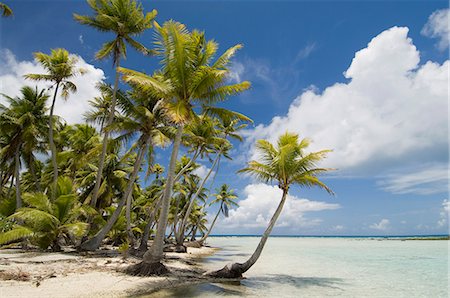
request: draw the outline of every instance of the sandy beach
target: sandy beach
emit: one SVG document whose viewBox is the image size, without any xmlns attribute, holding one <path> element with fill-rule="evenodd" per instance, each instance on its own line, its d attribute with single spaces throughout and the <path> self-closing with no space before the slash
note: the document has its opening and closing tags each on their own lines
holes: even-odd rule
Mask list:
<svg viewBox="0 0 450 298">
<path fill-rule="evenodd" d="M 217 249 L 208 247 L 196 248 L 189 247 L 186 253 L 166 253 L 165 265 L 174 273 L 169 277 L 137 277 L 124 274 L 120 271 L 129 265 L 139 262 L 139 259 L 130 256 L 126 258 L 117 251 L 112 249 L 104 250 L 94 253 L 80 254 L 74 251 L 68 251 L 57 253 L 53 253 L 34 251 L 24 251 L 16 249 L 6 249 L 0 250 L 0 297 L 123 297 L 131 295 L 139 295 L 194 282 L 191 273 L 203 271 L 196 261 L 200 258 L 213 254 Z"/>
</svg>

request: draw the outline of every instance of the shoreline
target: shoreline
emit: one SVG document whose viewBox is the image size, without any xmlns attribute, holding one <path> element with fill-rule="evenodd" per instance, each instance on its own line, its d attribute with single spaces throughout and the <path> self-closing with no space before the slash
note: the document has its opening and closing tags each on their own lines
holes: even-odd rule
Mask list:
<svg viewBox="0 0 450 298">
<path fill-rule="evenodd" d="M 199 277 L 204 271 L 198 261 L 202 258 L 212 255 L 219 249 L 210 247 L 195 248 L 187 247 L 187 253 L 167 253 L 164 263 L 173 273 L 169 276 L 153 276 L 149 277 L 131 276 L 120 271 L 141 260 L 131 256 L 125 257 L 116 250 L 111 249 L 103 250 L 92 253 L 78 253 L 72 250 L 68 250 L 64 252 L 44 252 L 32 250 L 28 251 L 17 249 L 0 249 L 0 297 L 115 297 L 136 296 L 154 293 L 162 289 L 201 283 L 207 280 Z"/>
</svg>

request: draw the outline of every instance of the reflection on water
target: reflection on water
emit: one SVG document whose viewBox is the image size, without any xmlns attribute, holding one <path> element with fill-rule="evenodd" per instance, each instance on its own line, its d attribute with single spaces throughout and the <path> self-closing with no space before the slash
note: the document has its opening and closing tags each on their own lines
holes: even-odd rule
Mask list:
<svg viewBox="0 0 450 298">
<path fill-rule="evenodd" d="M 448 241 L 402 241 L 398 240 L 379 241 L 367 239 L 335 238 L 330 239 L 316 238 L 270 238 L 258 262 L 245 274 L 246 278 L 240 282 L 228 283 L 210 283 L 187 286 L 156 292 L 146 297 L 215 297 L 219 296 L 234 297 L 321 297 L 327 296 L 347 297 L 448 297 Z M 254 237 L 237 237 L 229 238 L 219 237 L 210 239 L 211 246 L 223 248 L 214 255 L 200 261 L 206 270 L 220 269 L 228 263 L 245 261 L 251 254 L 257 245 L 259 239 Z"/>
</svg>

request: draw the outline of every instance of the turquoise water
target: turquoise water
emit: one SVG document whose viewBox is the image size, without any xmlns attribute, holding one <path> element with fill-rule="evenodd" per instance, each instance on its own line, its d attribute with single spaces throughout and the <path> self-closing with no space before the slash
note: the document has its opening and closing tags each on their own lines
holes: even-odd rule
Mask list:
<svg viewBox="0 0 450 298">
<path fill-rule="evenodd" d="M 365 297 L 449 297 L 449 276 L 448 241 L 412 241 L 353 238 L 289 238 L 278 237 L 269 239 L 259 260 L 245 275 L 246 279 L 239 283 L 205 284 L 161 291 L 149 297 L 213 297 L 217 296 L 238 297 Z M 203 260 L 203 265 L 206 270 L 220 269 L 225 265 L 234 261 L 242 262 L 248 258 L 258 244 L 259 238 L 253 237 L 210 237 L 208 245 L 223 248 L 214 255 Z"/>
</svg>

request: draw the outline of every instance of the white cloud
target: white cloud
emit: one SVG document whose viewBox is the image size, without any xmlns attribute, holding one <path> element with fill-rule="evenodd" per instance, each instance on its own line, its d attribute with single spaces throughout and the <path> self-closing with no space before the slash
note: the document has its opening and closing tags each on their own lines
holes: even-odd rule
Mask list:
<svg viewBox="0 0 450 298">
<path fill-rule="evenodd" d="M 257 228 L 259 229 L 267 227 L 268 223 L 275 211 L 281 199 L 282 193 L 278 187 L 261 183 L 257 184 L 249 184 L 244 190 L 245 198 L 239 201 L 239 208 L 230 210 L 228 218 L 222 218 L 219 224 L 221 229 L 232 229 L 239 228 L 245 230 Z M 289 228 L 298 229 L 304 227 L 312 226 L 320 224 L 321 219 L 308 219 L 304 217 L 304 213 L 314 211 L 331 210 L 340 208 L 339 204 L 314 201 L 289 195 L 282 212 L 277 222 L 276 227 L 281 228 Z"/>
<path fill-rule="evenodd" d="M 77 56 L 78 59 L 77 66 L 86 70 L 86 74 L 76 77 L 72 80 L 77 87 L 77 92 L 69 96 L 68 101 L 65 102 L 62 98 L 58 96 L 55 108 L 55 114 L 61 116 L 70 124 L 84 122 L 83 117 L 83 113 L 89 109 L 88 101 L 94 97 L 99 95 L 99 91 L 95 87 L 97 83 L 105 79 L 104 74 L 102 70 L 91 65 L 84 61 L 81 57 Z M 12 52 L 4 49 L 0 51 L 0 92 L 12 97 L 19 96 L 21 88 L 26 85 L 33 86 L 37 85 L 39 89 L 48 88 L 52 85 L 48 82 L 37 82 L 23 79 L 23 75 L 31 73 L 45 73 L 45 70 L 35 61 L 18 61 Z M 0 103 L 4 104 L 6 100 L 2 97 Z M 51 89 L 48 94 L 53 95 L 54 89 Z M 51 105 L 51 100 L 49 100 L 47 105 Z"/>
<path fill-rule="evenodd" d="M 196 168 L 192 173 L 198 176 L 203 180 L 209 172 L 211 169 L 202 164 L 201 163 L 200 167 Z M 210 174 L 209 178 L 213 177 L 215 173 L 215 171 L 214 171 Z"/>
<path fill-rule="evenodd" d="M 380 181 L 378 183 L 384 190 L 396 194 L 411 194 L 409 193 L 425 195 L 439 193 L 444 193 L 448 191 L 448 169 L 446 165 L 434 165 L 421 170 L 416 170 L 412 173 L 400 174 L 391 174 L 386 176 Z"/>
<path fill-rule="evenodd" d="M 428 21 L 421 31 L 423 35 L 434 38 L 438 38 L 439 40 L 437 45 L 439 49 L 443 51 L 449 47 L 449 34 L 450 36 L 449 27 L 449 9 L 443 9 L 435 11 L 429 18 Z"/>
<path fill-rule="evenodd" d="M 389 227 L 390 221 L 387 219 L 382 219 L 379 223 L 375 223 L 371 225 L 370 226 L 371 229 L 375 229 L 377 230 L 384 231 L 388 229 L 389 229 Z"/>
<path fill-rule="evenodd" d="M 230 67 L 230 71 L 228 75 L 228 76 L 231 81 L 235 83 L 239 83 L 242 81 L 241 77 L 244 72 L 245 68 L 243 64 L 239 62 L 235 61 L 234 61 Z"/>
<path fill-rule="evenodd" d="M 333 231 L 341 231 L 345 228 L 344 227 L 343 225 L 338 225 L 334 226 L 330 229 Z"/>
<path fill-rule="evenodd" d="M 313 43 L 309 43 L 303 48 L 299 51 L 296 57 L 295 62 L 297 62 L 304 59 L 308 58 L 311 54 L 316 48 L 316 44 L 315 42 Z"/>
<path fill-rule="evenodd" d="M 438 228 L 443 227 L 445 226 L 448 221 L 448 220 L 450 217 L 450 201 L 448 200 L 444 200 L 442 203 L 442 209 L 440 213 L 440 218 L 438 221 L 437 226 Z"/>
<path fill-rule="evenodd" d="M 303 137 L 309 137 L 314 140 L 310 150 L 318 150 L 327 148 L 335 150 L 326 160 L 325 165 L 357 173 L 386 171 L 409 163 L 422 164 L 426 162 L 446 162 L 446 154 L 448 146 L 447 113 L 448 78 L 449 60 L 441 64 L 429 61 L 419 66 L 420 54 L 408 36 L 408 27 L 394 27 L 381 33 L 370 41 L 367 47 L 357 52 L 348 69 L 343 73 L 350 82 L 344 83 L 337 83 L 327 88 L 320 94 L 314 89 L 306 90 L 292 102 L 286 115 L 274 117 L 269 125 L 260 124 L 254 129 L 246 132 L 248 142 L 246 146 L 252 146 L 257 139 L 267 139 L 273 143 L 281 133 L 288 131 L 299 133 Z M 256 157 L 254 147 L 250 152 L 252 158 Z"/>
<path fill-rule="evenodd" d="M 79 35 L 79 41 L 81 44 L 85 44 L 84 43 L 83 35 Z"/>
</svg>

